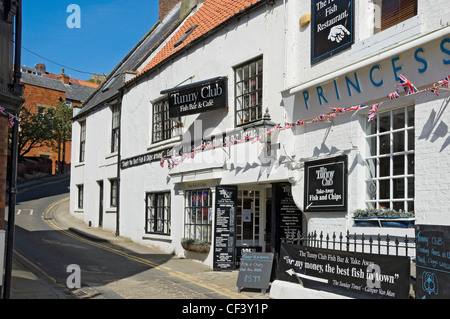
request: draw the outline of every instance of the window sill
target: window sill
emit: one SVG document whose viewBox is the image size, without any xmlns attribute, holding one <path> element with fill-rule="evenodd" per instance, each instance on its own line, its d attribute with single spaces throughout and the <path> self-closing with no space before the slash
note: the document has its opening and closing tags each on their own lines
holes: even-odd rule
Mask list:
<svg viewBox="0 0 450 319">
<path fill-rule="evenodd" d="M 111 208 L 106 208 L 105 211 L 105 213 L 115 213 L 117 212 L 117 208 L 115 207 L 109 207 Z"/>
<path fill-rule="evenodd" d="M 84 213 L 84 209 L 75 209 L 74 212 L 76 214 L 83 214 Z"/>
<path fill-rule="evenodd" d="M 81 162 L 79 163 L 74 165 L 75 168 L 85 166 L 85 162 Z"/>
<path fill-rule="evenodd" d="M 170 235 L 162 235 L 150 233 L 146 234 L 141 238 L 144 240 L 152 240 L 159 241 L 163 242 L 172 243 L 172 237 L 171 239 Z"/>
<path fill-rule="evenodd" d="M 115 151 L 115 152 L 108 154 L 105 156 L 105 159 L 114 158 L 112 157 L 117 157 L 118 155 L 118 151 Z"/>
<path fill-rule="evenodd" d="M 170 139 L 154 143 L 147 147 L 147 150 L 150 151 L 159 151 L 159 150 L 164 148 L 168 145 L 176 143 L 181 141 L 182 140 L 182 136 L 180 135 Z"/>
</svg>

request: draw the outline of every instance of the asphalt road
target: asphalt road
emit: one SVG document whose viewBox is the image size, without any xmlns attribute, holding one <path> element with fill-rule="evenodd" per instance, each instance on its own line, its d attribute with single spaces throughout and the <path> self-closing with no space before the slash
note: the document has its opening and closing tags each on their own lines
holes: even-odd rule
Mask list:
<svg viewBox="0 0 450 319">
<path fill-rule="evenodd" d="M 15 219 L 15 255 L 18 260 L 26 265 L 34 274 L 53 286 L 69 299 L 79 297 L 79 293 L 93 299 L 255 299 L 268 298 L 258 291 L 238 293 L 236 284 L 236 272 L 214 272 L 206 266 L 190 260 L 176 258 L 172 255 L 125 241 L 119 243 L 102 240 L 93 240 L 59 227 L 57 221 L 52 216 L 52 208 L 57 203 L 62 203 L 68 212 L 69 179 L 49 182 L 26 189 L 18 194 Z M 82 288 L 77 290 L 76 284 Z"/>
</svg>

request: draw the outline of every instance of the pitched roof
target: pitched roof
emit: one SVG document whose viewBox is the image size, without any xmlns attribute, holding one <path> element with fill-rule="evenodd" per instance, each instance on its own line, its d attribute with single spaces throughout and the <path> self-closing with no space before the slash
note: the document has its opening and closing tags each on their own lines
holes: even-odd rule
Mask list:
<svg viewBox="0 0 450 319">
<path fill-rule="evenodd" d="M 100 86 L 97 89 L 84 104 L 82 110 L 73 118 L 75 120 L 102 106 L 108 101 L 115 98 L 119 93 L 120 88 L 124 85 L 123 71 L 136 70 L 141 65 L 143 60 L 158 47 L 162 39 L 172 32 L 175 26 L 179 25 L 180 7 L 179 3 L 165 18 L 154 26 L 128 54 L 127 56 L 123 58 L 110 74 L 104 83 Z"/>
<path fill-rule="evenodd" d="M 154 68 L 162 62 L 192 43 L 213 31 L 227 21 L 233 18 L 237 15 L 246 11 L 256 5 L 264 2 L 268 0 L 206 0 L 195 13 L 191 15 L 166 44 L 142 70 L 136 77 L 129 81 L 129 83 L 139 78 Z"/>
<path fill-rule="evenodd" d="M 22 83 L 28 84 L 66 93 L 66 99 L 82 102 L 84 102 L 95 89 L 93 87 L 76 84 L 64 84 L 62 81 L 48 77 L 40 76 L 27 73 L 21 73 L 21 79 Z"/>
</svg>

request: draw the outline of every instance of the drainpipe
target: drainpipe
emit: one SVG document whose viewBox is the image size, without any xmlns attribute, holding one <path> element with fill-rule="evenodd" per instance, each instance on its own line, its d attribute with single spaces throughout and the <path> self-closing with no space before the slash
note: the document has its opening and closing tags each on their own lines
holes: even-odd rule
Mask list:
<svg viewBox="0 0 450 319">
<path fill-rule="evenodd" d="M 13 127 L 11 159 L 11 167 L 9 179 L 9 206 L 8 213 L 7 236 L 7 244 L 5 258 L 5 278 L 3 299 L 10 299 L 13 254 L 14 244 L 15 211 L 16 206 L 17 184 L 17 172 L 18 150 L 19 122 L 17 121 Z M 22 19 L 22 1 L 18 0 L 18 6 L 16 16 L 15 52 L 14 83 L 14 94 L 20 91 L 20 80 L 21 76 L 20 72 L 21 56 Z M 20 111 L 19 109 L 16 115 L 17 117 Z"/>
<path fill-rule="evenodd" d="M 121 131 L 122 125 L 121 121 L 122 113 L 122 97 L 120 97 L 118 102 L 119 104 L 119 123 L 118 144 L 117 167 L 117 186 L 116 219 L 116 230 L 115 235 L 118 236 L 120 235 L 120 226 L 119 228 L 120 222 L 120 187 L 121 181 L 120 183 L 121 163 Z"/>
</svg>

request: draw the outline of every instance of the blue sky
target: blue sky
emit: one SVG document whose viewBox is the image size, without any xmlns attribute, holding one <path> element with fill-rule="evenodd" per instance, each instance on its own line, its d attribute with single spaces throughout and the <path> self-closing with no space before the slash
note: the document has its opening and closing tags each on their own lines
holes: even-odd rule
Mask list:
<svg viewBox="0 0 450 319">
<path fill-rule="evenodd" d="M 108 74 L 151 28 L 158 20 L 159 0 L 23 0 L 23 23 L 22 46 L 22 64 L 31 67 L 41 62 L 46 64 L 48 72 L 59 74 L 64 67 L 66 73 L 72 77 L 84 80 L 90 79 L 91 75 L 75 71 L 76 70 L 91 73 Z M 80 28 L 68 28 L 67 20 L 75 11 L 66 12 L 70 4 L 77 4 L 80 9 Z"/>
</svg>

